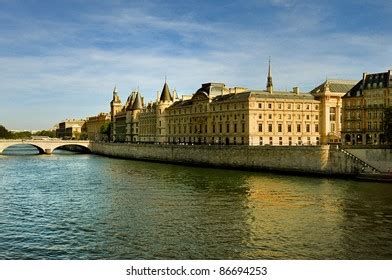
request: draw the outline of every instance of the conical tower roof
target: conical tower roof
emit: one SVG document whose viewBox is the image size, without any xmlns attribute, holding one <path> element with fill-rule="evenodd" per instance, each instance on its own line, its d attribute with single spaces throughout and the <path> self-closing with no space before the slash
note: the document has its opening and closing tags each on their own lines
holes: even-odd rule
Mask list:
<svg viewBox="0 0 392 280">
<path fill-rule="evenodd" d="M 132 106 L 132 110 L 141 109 L 142 109 L 143 106 L 142 105 L 141 97 L 139 92 L 136 93 L 135 101 L 134 101 Z"/>
<path fill-rule="evenodd" d="M 134 101 L 135 101 L 135 93 L 134 90 L 128 98 L 128 102 L 127 100 L 128 103 L 126 109 L 128 111 L 132 110 Z"/>
<path fill-rule="evenodd" d="M 160 100 L 160 101 L 164 102 L 168 101 L 172 101 L 172 99 L 169 88 L 167 83 L 165 82 L 164 86 L 161 93 Z"/>
</svg>

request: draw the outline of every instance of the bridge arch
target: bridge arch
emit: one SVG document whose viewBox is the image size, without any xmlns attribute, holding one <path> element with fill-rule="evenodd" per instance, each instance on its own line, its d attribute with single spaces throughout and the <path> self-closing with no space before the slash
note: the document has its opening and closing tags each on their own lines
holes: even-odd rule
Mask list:
<svg viewBox="0 0 392 280">
<path fill-rule="evenodd" d="M 52 152 L 57 149 L 65 148 L 69 148 L 65 150 L 86 153 L 91 153 L 91 150 L 88 145 L 84 144 L 80 144 L 66 143 L 65 144 L 61 144 L 53 147 Z"/>
<path fill-rule="evenodd" d="M 39 154 L 44 154 L 45 152 L 45 150 L 41 147 L 38 145 L 29 143 L 21 142 L 12 142 L 0 146 L 0 154 L 1 154 L 7 149 L 11 147 L 24 145 L 28 145 L 33 147 L 36 148 Z"/>
</svg>

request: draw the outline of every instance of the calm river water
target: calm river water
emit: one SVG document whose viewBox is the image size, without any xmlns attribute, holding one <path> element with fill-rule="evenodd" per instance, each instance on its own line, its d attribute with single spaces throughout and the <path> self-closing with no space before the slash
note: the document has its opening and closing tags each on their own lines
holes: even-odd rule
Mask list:
<svg viewBox="0 0 392 280">
<path fill-rule="evenodd" d="M 212 169 L 115 159 L 98 156 L 63 152 L 51 155 L 17 155 L 21 153 L 35 153 L 34 149 L 24 146 L 6 149 L 6 155 L 0 155 L 0 259 L 392 259 L 392 185 L 327 178 L 310 178 L 243 171 Z"/>
</svg>

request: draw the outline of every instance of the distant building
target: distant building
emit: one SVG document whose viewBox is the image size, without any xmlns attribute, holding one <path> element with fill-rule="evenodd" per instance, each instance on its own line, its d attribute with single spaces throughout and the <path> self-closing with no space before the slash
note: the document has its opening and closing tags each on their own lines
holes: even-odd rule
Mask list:
<svg viewBox="0 0 392 280">
<path fill-rule="evenodd" d="M 57 138 L 66 139 L 80 139 L 81 136 L 84 131 L 85 133 L 85 120 L 79 119 L 68 119 L 58 124 L 58 129 L 56 129 L 56 136 Z"/>
<path fill-rule="evenodd" d="M 342 136 L 344 144 L 359 145 L 369 145 L 386 144 L 386 138 L 384 133 L 383 120 L 385 108 L 392 106 L 392 69 L 386 72 L 370 74 L 364 73 L 362 79 L 350 90 L 343 97 L 343 116 Z"/>
<path fill-rule="evenodd" d="M 315 99 L 320 101 L 320 113 L 319 120 L 321 143 L 324 144 L 329 144 L 327 143 L 336 144 L 341 141 L 341 122 L 342 98 L 357 82 L 352 80 L 335 80 L 327 79 L 326 81 L 309 92 L 315 97 Z"/>
<path fill-rule="evenodd" d="M 88 139 L 91 140 L 95 141 L 102 140 L 101 137 L 101 130 L 102 126 L 110 122 L 111 118 L 110 114 L 106 113 L 101 113 L 96 116 L 88 117 L 85 123 L 86 131 Z"/>
</svg>

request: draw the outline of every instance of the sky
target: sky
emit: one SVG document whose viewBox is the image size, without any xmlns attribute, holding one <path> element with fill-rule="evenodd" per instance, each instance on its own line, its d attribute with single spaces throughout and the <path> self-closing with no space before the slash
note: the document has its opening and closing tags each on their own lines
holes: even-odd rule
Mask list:
<svg viewBox="0 0 392 280">
<path fill-rule="evenodd" d="M 261 0 L 169 1 L 151 0 L 147 1 L 43 0 L 0 0 L 0 124 L 12 130 L 30 130 L 49 129 L 55 124 L 67 118 L 85 118 L 103 112 L 109 112 L 113 88 L 117 86 L 121 100 L 124 102 L 132 90 L 139 89 L 145 101 L 154 100 L 157 91 L 161 91 L 166 76 L 170 89 L 176 89 L 179 96 L 192 94 L 205 82 L 224 82 L 228 87 L 240 86 L 252 89 L 265 89 L 269 56 L 271 60 L 274 89 L 289 90 L 296 86 L 306 93 L 329 78 L 360 80 L 363 72 L 382 72 L 392 68 L 392 0 L 329 0 L 311 1 L 289 0 Z"/>
</svg>

